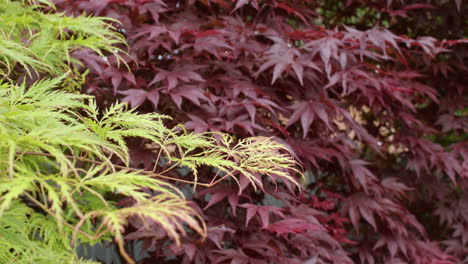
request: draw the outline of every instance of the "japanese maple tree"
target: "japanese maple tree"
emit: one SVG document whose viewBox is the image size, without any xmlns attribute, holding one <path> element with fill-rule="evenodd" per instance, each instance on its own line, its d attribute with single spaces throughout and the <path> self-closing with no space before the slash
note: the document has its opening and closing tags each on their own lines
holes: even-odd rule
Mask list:
<svg viewBox="0 0 468 264">
<path fill-rule="evenodd" d="M 76 15 L 84 13 L 113 18 L 121 22 L 114 24 L 126 38 L 128 54 L 121 54 L 126 63 L 119 62 L 112 53 L 104 58 L 82 49 L 71 55 L 82 62 L 89 71 L 83 92 L 94 95 L 100 107 L 106 107 L 117 100 L 125 101 L 143 113 L 156 112 L 173 117 L 173 124 L 183 122 L 186 128 L 196 132 L 223 131 L 241 139 L 252 135 L 272 137 L 289 148 L 301 164 L 307 179 L 301 189 L 285 181 L 270 181 L 259 174 L 213 184 L 227 174 L 206 166 L 195 175 L 181 169 L 170 176 L 209 183 L 192 189 L 191 185 L 179 183 L 177 187 L 185 191 L 208 226 L 208 239 L 203 242 L 187 236 L 177 248 L 158 225 L 146 226 L 134 220 L 126 230 L 128 243 L 138 240 L 143 242 L 143 252 L 149 256 L 140 263 L 288 263 L 468 263 L 468 145 L 467 141 L 468 25 L 468 6 L 461 1 L 408 1 L 327 0 L 323 1 L 233 0 L 99 0 L 55 0 L 59 10 Z M 152 147 L 143 141 L 130 141 L 133 166 L 164 172 L 168 167 L 163 163 L 154 164 Z"/>
</svg>

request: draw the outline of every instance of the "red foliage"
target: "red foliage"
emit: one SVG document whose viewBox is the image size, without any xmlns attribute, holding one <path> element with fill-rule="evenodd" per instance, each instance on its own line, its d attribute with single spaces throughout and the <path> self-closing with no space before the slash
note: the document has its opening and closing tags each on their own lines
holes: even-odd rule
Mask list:
<svg viewBox="0 0 468 264">
<path fill-rule="evenodd" d="M 423 4 L 413 1 L 380 1 L 350 0 L 346 1 L 206 0 L 171 1 L 167 0 L 116 1 L 112 0 L 54 0 L 61 9 L 74 14 L 83 12 L 112 17 L 122 22 L 117 27 L 127 38 L 131 58 L 126 59 L 131 71 L 119 66 L 111 56 L 104 61 L 92 53 L 74 53 L 90 70 L 85 91 L 95 95 L 102 107 L 117 99 L 123 100 L 142 111 L 155 111 L 169 115 L 194 131 L 225 131 L 241 137 L 252 135 L 273 136 L 287 145 L 302 163 L 307 175 L 307 185 L 298 197 L 290 185 L 266 183 L 263 191 L 255 191 L 246 179 L 241 179 L 241 191 L 235 182 L 198 189 L 189 197 L 203 215 L 209 227 L 208 239 L 203 242 L 188 237 L 181 248 L 175 249 L 157 227 L 149 231 L 133 226 L 126 238 L 144 240 L 144 250 L 152 256 L 143 263 L 162 263 L 175 256 L 180 263 L 468 263 L 468 201 L 467 88 L 468 78 L 467 21 L 468 7 L 460 1 L 430 1 Z M 134 164 L 152 169 L 154 165 L 142 158 L 145 154 L 140 144 L 133 144 Z M 208 170 L 200 174 L 209 182 L 214 175 Z"/>
</svg>

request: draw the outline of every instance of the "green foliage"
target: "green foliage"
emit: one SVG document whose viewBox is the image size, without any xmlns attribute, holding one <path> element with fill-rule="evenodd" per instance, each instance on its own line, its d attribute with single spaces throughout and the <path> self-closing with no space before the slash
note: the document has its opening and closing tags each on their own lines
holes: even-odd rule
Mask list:
<svg viewBox="0 0 468 264">
<path fill-rule="evenodd" d="M 150 221 L 161 225 L 168 235 L 179 245 L 181 235 L 186 235 L 188 231 L 198 233 L 202 240 L 206 235 L 206 226 L 201 218 L 184 198 L 182 192 L 161 179 L 171 179 L 164 172 L 183 166 L 190 168 L 195 176 L 194 185 L 198 184 L 196 176 L 200 166 L 215 167 L 229 177 L 235 181 L 241 175 L 248 178 L 254 186 L 262 186 L 261 175 L 267 175 L 274 179 L 280 178 L 298 184 L 286 171 L 295 171 L 296 164 L 284 147 L 268 138 L 258 137 L 236 142 L 230 136 L 222 134 L 190 134 L 180 126 L 170 129 L 162 122 L 170 117 L 154 114 L 140 114 L 128 109 L 126 104 L 118 103 L 101 112 L 92 97 L 65 91 L 70 67 L 70 51 L 79 48 L 90 48 L 99 53 L 113 50 L 113 45 L 122 41 L 104 19 L 81 16 L 73 18 L 55 14 L 45 14 L 38 11 L 39 5 L 26 6 L 22 1 L 0 0 L 0 74 L 5 78 L 0 88 L 0 263 L 93 263 L 76 258 L 73 247 L 80 243 L 96 243 L 103 240 L 115 239 L 126 262 L 134 262 L 123 249 L 123 234 L 129 218 L 138 218 L 145 224 Z M 155 155 L 156 163 L 163 159 L 173 164 L 166 171 L 158 173 L 129 168 L 129 156 L 126 142 L 127 138 L 142 138 L 160 150 Z M 11 76 L 20 74 L 22 70 L 63 76 L 58 78 L 45 78 L 30 85 L 13 83 Z M 118 206 L 107 197 L 111 195 L 131 198 L 132 204 L 126 207 Z"/>
<path fill-rule="evenodd" d="M 82 264 L 90 264 L 95 262 L 77 259 L 70 246 L 60 242 L 60 237 L 56 236 L 50 237 L 54 228 L 48 224 L 52 223 L 46 217 L 35 214 L 32 209 L 17 201 L 11 205 L 11 209 L 5 212 L 2 216 L 0 223 L 0 263 L 30 263 L 47 264 L 51 263 Z M 36 234 L 43 238 L 42 241 L 30 239 L 31 234 Z"/>
<path fill-rule="evenodd" d="M 257 175 L 269 175 L 275 182 L 275 177 L 280 177 L 286 180 L 293 182 L 299 187 L 298 182 L 291 176 L 290 172 L 293 171 L 299 172 L 294 168 L 295 164 L 288 151 L 283 145 L 265 137 L 257 137 L 247 138 L 235 143 L 233 138 L 226 134 L 218 134 L 218 139 L 205 137 L 205 144 L 198 142 L 198 145 L 208 149 L 200 153 L 193 155 L 182 155 L 182 158 L 171 158 L 182 165 L 190 168 L 197 177 L 197 166 L 204 165 L 215 167 L 225 174 L 225 177 L 230 176 L 239 184 L 238 179 L 234 177 L 233 172 L 239 173 L 246 177 L 255 189 L 262 186 L 261 178 Z M 184 142 L 184 145 L 190 146 L 190 142 Z M 188 138 L 184 134 L 183 139 Z M 172 141 L 177 143 L 178 139 Z M 282 151 L 289 154 L 280 153 Z M 191 137 L 199 135 L 191 135 Z M 213 143 L 209 140 L 213 139 Z"/>
<path fill-rule="evenodd" d="M 75 17 L 68 17 L 63 14 L 39 12 L 39 9 L 45 5 L 52 5 L 47 1 L 33 1 L 28 5 L 24 4 L 25 1 L 0 0 L 0 76 L 8 79 L 11 74 L 15 75 L 25 71 L 29 74 L 36 73 L 49 73 L 55 75 L 60 75 L 69 70 L 70 63 L 80 63 L 70 57 L 70 53 L 77 49 L 85 47 L 93 50 L 103 56 L 105 52 L 116 54 L 120 51 L 114 44 L 123 43 L 123 39 L 108 22 L 115 22 L 109 18 L 101 18 L 82 15 Z"/>
<path fill-rule="evenodd" d="M 128 154 L 124 146 L 111 140 L 122 135 L 142 135 L 156 138 L 158 132 L 153 132 L 152 128 L 162 126 L 161 121 L 150 116 L 141 116 L 148 126 L 141 125 L 133 121 L 140 115 L 131 112 L 123 113 L 124 109 L 123 104 L 111 109 L 99 120 L 91 116 L 81 116 L 78 112 L 91 113 L 96 111 L 92 100 L 86 96 L 53 90 L 61 79 L 52 79 L 36 83 L 28 89 L 23 85 L 18 86 L 6 83 L 0 84 L 0 110 L 0 129 L 2 136 L 0 143 L 0 194 L 0 206 L 1 224 L 5 224 L 4 217 L 20 199 L 32 204 L 51 217 L 37 218 L 38 212 L 28 211 L 26 219 L 35 219 L 39 227 L 30 227 L 42 230 L 50 228 L 50 221 L 56 222 L 55 231 L 49 236 L 40 237 L 42 244 L 49 245 L 53 249 L 67 249 L 71 244 L 72 234 L 81 241 L 94 241 L 112 233 L 118 241 L 129 216 L 141 214 L 141 209 L 154 207 L 158 212 L 152 220 L 167 226 L 168 233 L 177 238 L 177 231 L 183 231 L 182 226 L 172 226 L 167 224 L 176 221 L 184 221 L 201 234 L 204 232 L 203 226 L 192 219 L 194 212 L 182 199 L 182 194 L 168 184 L 155 179 L 150 176 L 124 170 L 117 171 L 110 160 L 110 156 L 118 157 L 124 161 L 128 161 Z M 104 198 L 107 193 L 117 191 L 122 195 L 132 197 L 136 202 L 135 207 L 118 209 Z M 3 247 L 6 251 L 1 256 L 10 259 L 18 258 L 17 263 L 31 263 L 22 252 Z M 157 199 L 142 191 L 144 187 L 159 193 Z M 161 210 L 156 208 L 178 207 L 179 211 Z M 94 161 L 89 164 L 83 163 L 82 157 Z M 33 237 L 34 233 L 24 229 L 24 234 Z M 58 240 L 63 246 L 58 248 L 56 244 Z M 93 130 L 107 131 L 99 134 Z M 120 127 L 114 122 L 121 120 Z M 95 223 L 100 223 L 100 227 L 95 227 Z M 84 103 L 85 99 L 92 103 Z"/>
</svg>

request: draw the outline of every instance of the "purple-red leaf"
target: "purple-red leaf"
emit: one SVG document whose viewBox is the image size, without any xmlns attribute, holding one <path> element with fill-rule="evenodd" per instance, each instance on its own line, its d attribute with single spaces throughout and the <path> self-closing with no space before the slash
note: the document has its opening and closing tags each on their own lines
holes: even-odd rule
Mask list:
<svg viewBox="0 0 468 264">
<path fill-rule="evenodd" d="M 307 222 L 306 220 L 300 219 L 288 218 L 290 219 L 285 219 L 274 223 L 269 225 L 263 229 L 265 229 L 274 232 L 278 235 L 280 235 L 284 237 L 288 234 L 295 234 L 302 233 L 310 231 L 324 231 L 323 227 L 313 224 Z"/>
</svg>

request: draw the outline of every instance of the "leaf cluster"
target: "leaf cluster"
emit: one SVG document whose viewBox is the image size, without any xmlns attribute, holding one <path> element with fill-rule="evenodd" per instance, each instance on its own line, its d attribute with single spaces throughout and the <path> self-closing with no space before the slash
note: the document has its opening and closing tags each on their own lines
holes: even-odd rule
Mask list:
<svg viewBox="0 0 468 264">
<path fill-rule="evenodd" d="M 3 78 L 11 78 L 22 73 L 29 75 L 43 73 L 48 73 L 54 75 L 60 75 L 69 70 L 71 65 L 80 62 L 69 55 L 78 49 L 88 48 L 100 56 L 110 53 L 115 54 L 122 50 L 115 45 L 123 42 L 122 35 L 115 31 L 111 23 L 116 20 L 105 18 L 93 17 L 84 14 L 75 17 L 67 16 L 63 13 L 51 12 L 41 12 L 40 9 L 54 9 L 52 3 L 48 1 L 23 1 L 1 0 L 0 5 L 0 33 L 1 37 L 0 48 L 0 59 L 1 63 L 0 74 Z"/>
</svg>

